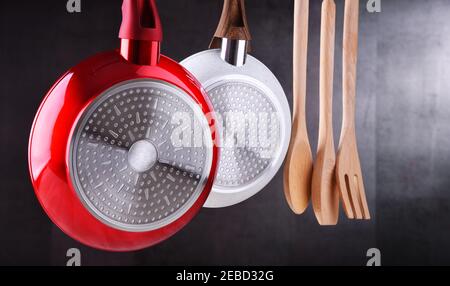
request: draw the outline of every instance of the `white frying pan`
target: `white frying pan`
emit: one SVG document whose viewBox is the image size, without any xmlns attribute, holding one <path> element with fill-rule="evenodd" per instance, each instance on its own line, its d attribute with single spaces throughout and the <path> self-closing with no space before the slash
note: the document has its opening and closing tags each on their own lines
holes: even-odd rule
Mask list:
<svg viewBox="0 0 450 286">
<path fill-rule="evenodd" d="M 221 20 L 209 50 L 201 52 L 190 57 L 181 62 L 202 84 L 206 90 L 213 104 L 219 123 L 221 135 L 219 169 L 212 191 L 204 207 L 216 208 L 231 206 L 239 203 L 251 197 L 263 189 L 273 178 L 281 166 L 286 155 L 291 134 L 291 112 L 283 88 L 270 70 L 262 63 L 255 58 L 247 54 L 251 38 L 245 14 L 244 0 L 225 0 Z"/>
</svg>

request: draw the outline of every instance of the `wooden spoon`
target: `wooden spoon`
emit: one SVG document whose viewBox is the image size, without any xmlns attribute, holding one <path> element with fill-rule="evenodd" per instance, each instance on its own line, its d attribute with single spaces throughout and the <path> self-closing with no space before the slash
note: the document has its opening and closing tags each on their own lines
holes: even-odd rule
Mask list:
<svg viewBox="0 0 450 286">
<path fill-rule="evenodd" d="M 284 190 L 287 201 L 294 213 L 299 214 L 303 213 L 306 209 L 309 203 L 311 191 L 311 181 L 313 165 L 312 154 L 307 131 L 306 118 L 306 99 L 307 65 L 308 35 L 309 0 L 295 0 L 294 19 L 294 98 L 293 133 L 284 171 Z"/>
<path fill-rule="evenodd" d="M 322 225 L 336 225 L 338 220 L 339 208 L 339 193 L 336 189 L 335 176 L 335 159 L 336 159 L 333 134 L 332 105 L 333 95 L 335 36 L 336 6 L 333 0 L 324 0 L 322 4 L 321 36 L 320 61 L 320 109 L 319 138 L 316 162 L 314 166 L 312 184 L 312 199 L 314 211 L 318 222 Z"/>
</svg>

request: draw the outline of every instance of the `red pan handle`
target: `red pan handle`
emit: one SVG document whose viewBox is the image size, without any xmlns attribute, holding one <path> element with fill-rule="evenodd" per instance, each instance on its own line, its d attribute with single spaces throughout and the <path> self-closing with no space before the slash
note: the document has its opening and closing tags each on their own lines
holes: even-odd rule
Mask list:
<svg viewBox="0 0 450 286">
<path fill-rule="evenodd" d="M 150 41 L 154 41 L 161 42 L 163 36 L 161 23 L 156 4 L 154 0 L 124 0 L 122 8 L 123 19 L 119 35 L 119 38 L 131 40 Z"/>
<path fill-rule="evenodd" d="M 124 0 L 122 8 L 123 18 L 121 28 L 119 34 L 119 38 L 121 38 L 121 44 L 120 53 L 126 60 L 134 64 L 141 65 L 148 65 L 153 66 L 159 64 L 160 54 L 160 45 L 163 36 L 161 23 L 156 4 L 154 0 Z"/>
</svg>

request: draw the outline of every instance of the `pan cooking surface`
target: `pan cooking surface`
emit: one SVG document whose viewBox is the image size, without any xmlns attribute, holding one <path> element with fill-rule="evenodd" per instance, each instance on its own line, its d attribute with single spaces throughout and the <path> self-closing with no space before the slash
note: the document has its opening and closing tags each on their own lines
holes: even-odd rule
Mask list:
<svg viewBox="0 0 450 286">
<path fill-rule="evenodd" d="M 281 142 L 279 116 L 276 112 L 276 108 L 268 96 L 259 88 L 246 82 L 233 80 L 220 82 L 207 90 L 215 110 L 222 118 L 224 130 L 218 174 L 215 182 L 216 186 L 233 188 L 249 184 L 261 177 L 270 168 Z"/>
<path fill-rule="evenodd" d="M 117 85 L 100 96 L 86 111 L 80 120 L 72 142 L 70 158 L 71 162 L 71 175 L 78 194 L 85 205 L 95 216 L 110 226 L 127 231 L 147 231 L 159 228 L 174 221 L 183 215 L 200 195 L 208 178 L 211 167 L 211 149 L 202 142 L 197 146 L 187 145 L 180 146 L 180 142 L 172 140 L 180 127 L 178 119 L 173 122 L 173 116 L 178 113 L 187 115 L 193 126 L 201 127 L 200 133 L 209 128 L 202 111 L 190 97 L 174 87 L 164 83 L 148 80 L 141 80 Z M 183 135 L 194 135 L 194 128 L 183 128 Z"/>
</svg>

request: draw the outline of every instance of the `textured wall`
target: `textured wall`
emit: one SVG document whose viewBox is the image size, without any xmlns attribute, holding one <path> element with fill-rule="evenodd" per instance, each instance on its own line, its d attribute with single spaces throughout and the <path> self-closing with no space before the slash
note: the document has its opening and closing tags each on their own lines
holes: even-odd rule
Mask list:
<svg viewBox="0 0 450 286">
<path fill-rule="evenodd" d="M 397 264 L 450 264 L 450 257 L 450 221 L 448 217 L 450 213 L 450 68 L 450 37 L 449 1 L 395 1 L 386 6 L 379 23 L 377 83 L 378 88 L 376 104 L 377 110 L 377 201 L 378 215 L 377 230 L 379 245 L 385 249 L 388 261 Z"/>
<path fill-rule="evenodd" d="M 59 75 L 82 59 L 99 51 L 116 48 L 118 44 L 117 34 L 120 22 L 120 0 L 83 1 L 83 13 L 70 15 L 65 10 L 65 0 L 4 2 L 0 11 L 0 65 L 2 69 L 0 81 L 0 125 L 1 151 L 0 174 L 2 182 L 0 189 L 0 264 L 65 264 L 65 250 L 71 247 L 82 248 L 83 264 L 100 265 L 306 265 L 365 265 L 367 248 L 380 247 L 384 264 L 450 264 L 448 242 L 450 235 L 449 220 L 446 216 L 450 209 L 449 181 L 450 153 L 450 85 L 450 40 L 447 36 L 450 31 L 450 2 L 446 0 L 384 0 L 382 14 L 369 14 L 361 4 L 360 49 L 357 113 L 358 137 L 367 193 L 374 220 L 370 222 L 349 222 L 342 215 L 339 226 L 328 228 L 318 227 L 311 209 L 304 216 L 293 216 L 284 201 L 281 172 L 267 188 L 254 198 L 235 207 L 219 210 L 205 210 L 187 227 L 173 238 L 155 247 L 140 252 L 121 254 L 104 253 L 84 247 L 67 237 L 49 221 L 34 196 L 27 174 L 27 141 L 34 114 L 45 93 Z M 253 55 L 265 62 L 279 78 L 291 103 L 292 99 L 292 22 L 293 0 L 247 0 L 249 21 L 253 35 Z M 221 8 L 221 1 L 203 0 L 158 0 L 165 33 L 163 53 L 179 60 L 206 48 L 216 27 Z M 320 1 L 311 1 L 311 16 L 308 91 L 308 124 L 313 146 L 317 143 L 320 9 Z M 337 1 L 337 23 L 335 89 L 335 138 L 339 138 L 341 107 L 341 67 L 343 1 Z"/>
</svg>

